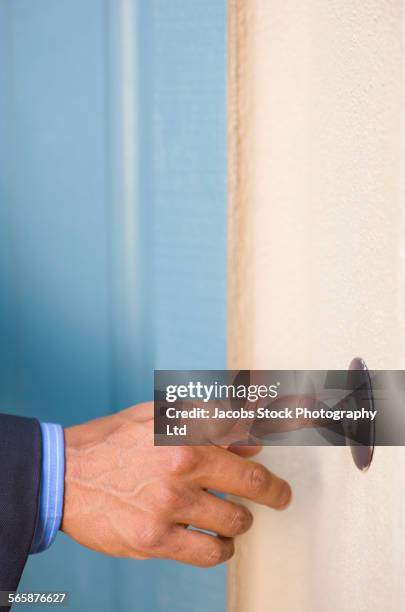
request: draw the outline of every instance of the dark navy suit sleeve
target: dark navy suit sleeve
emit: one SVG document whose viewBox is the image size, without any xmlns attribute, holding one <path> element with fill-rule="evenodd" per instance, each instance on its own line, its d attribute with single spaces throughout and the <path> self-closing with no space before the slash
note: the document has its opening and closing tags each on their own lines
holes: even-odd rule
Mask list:
<svg viewBox="0 0 405 612">
<path fill-rule="evenodd" d="M 0 591 L 14 591 L 17 587 L 30 550 L 36 525 L 39 502 L 41 466 L 41 434 L 39 422 L 33 419 L 0 414 Z"/>
</svg>

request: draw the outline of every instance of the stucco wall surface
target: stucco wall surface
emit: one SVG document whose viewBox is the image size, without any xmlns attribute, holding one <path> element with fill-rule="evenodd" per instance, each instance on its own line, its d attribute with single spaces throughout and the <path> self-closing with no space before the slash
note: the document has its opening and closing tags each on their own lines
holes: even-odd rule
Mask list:
<svg viewBox="0 0 405 612">
<path fill-rule="evenodd" d="M 353 356 L 362 356 L 371 368 L 405 368 L 404 285 L 404 144 L 402 120 L 403 92 L 403 3 L 399 0 L 229 0 L 229 68 L 230 215 L 229 366 L 235 368 L 346 368 Z M 405 488 L 403 482 L 405 456 L 403 449 L 377 448 L 370 471 L 362 473 L 355 468 L 348 448 L 266 448 L 260 459 L 291 481 L 295 499 L 283 515 L 255 506 L 255 527 L 240 541 L 229 579 L 229 608 L 234 612 L 405 611 Z"/>
</svg>

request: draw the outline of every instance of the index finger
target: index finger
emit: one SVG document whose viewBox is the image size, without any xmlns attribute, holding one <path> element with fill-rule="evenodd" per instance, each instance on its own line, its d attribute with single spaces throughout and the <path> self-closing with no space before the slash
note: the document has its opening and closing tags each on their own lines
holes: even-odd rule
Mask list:
<svg viewBox="0 0 405 612">
<path fill-rule="evenodd" d="M 212 446 L 205 446 L 204 467 L 199 476 L 199 482 L 205 488 L 214 489 L 221 492 L 239 496 L 276 509 L 282 509 L 287 506 L 291 498 L 291 489 L 288 483 L 271 472 L 266 467 L 259 463 L 245 459 L 223 448 Z"/>
</svg>

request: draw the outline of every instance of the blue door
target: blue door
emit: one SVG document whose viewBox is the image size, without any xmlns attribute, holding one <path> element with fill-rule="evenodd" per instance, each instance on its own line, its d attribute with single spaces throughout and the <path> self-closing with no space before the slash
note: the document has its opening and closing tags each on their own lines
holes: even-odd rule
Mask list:
<svg viewBox="0 0 405 612">
<path fill-rule="evenodd" d="M 224 368 L 226 363 L 226 5 L 222 0 L 0 0 L 0 409 L 67 425 L 93 418 L 152 397 L 153 368 Z M 50 551 L 31 557 L 23 578 L 23 590 L 69 590 L 71 611 L 222 611 L 225 607 L 225 568 L 206 570 L 191 568 L 170 562 L 116 560 L 88 551 L 60 534 Z"/>
</svg>

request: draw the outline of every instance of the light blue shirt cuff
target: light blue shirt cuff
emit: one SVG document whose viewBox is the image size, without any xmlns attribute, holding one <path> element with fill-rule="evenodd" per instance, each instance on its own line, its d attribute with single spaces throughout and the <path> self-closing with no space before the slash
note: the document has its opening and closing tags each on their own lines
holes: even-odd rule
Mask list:
<svg viewBox="0 0 405 612">
<path fill-rule="evenodd" d="M 64 436 L 62 426 L 55 424 L 41 423 L 42 441 L 42 458 L 41 483 L 39 509 L 35 533 L 30 553 L 40 553 L 50 547 L 54 540 L 60 527 L 62 518 L 64 494 Z"/>
</svg>

